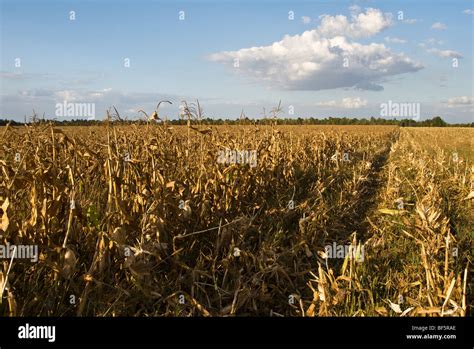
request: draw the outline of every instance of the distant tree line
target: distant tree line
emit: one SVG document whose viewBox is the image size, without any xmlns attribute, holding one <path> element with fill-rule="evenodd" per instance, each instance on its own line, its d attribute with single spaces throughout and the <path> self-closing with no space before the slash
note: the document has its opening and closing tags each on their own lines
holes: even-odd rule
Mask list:
<svg viewBox="0 0 474 349">
<path fill-rule="evenodd" d="M 412 119 L 404 119 L 398 120 L 394 119 L 374 118 L 350 118 L 344 117 L 340 118 L 332 117 L 322 119 L 312 118 L 283 118 L 273 119 L 269 118 L 261 119 L 250 119 L 246 117 L 240 119 L 204 118 L 197 122 L 193 122 L 193 124 L 214 125 L 269 125 L 273 124 L 282 125 L 397 125 L 401 127 L 454 127 L 458 126 L 467 127 L 474 127 L 474 122 L 462 124 L 449 124 L 443 120 L 439 115 L 433 118 L 421 121 L 416 121 Z M 95 120 L 75 119 L 58 121 L 54 120 L 40 119 L 33 123 L 39 124 L 50 123 L 54 125 L 67 126 L 83 126 L 104 125 L 106 121 Z M 123 120 L 119 121 L 114 121 L 114 123 L 127 124 L 146 124 L 145 120 Z M 186 125 L 188 120 L 180 119 L 168 120 L 165 122 L 170 125 Z M 9 122 L 13 126 L 20 126 L 25 123 L 0 119 L 0 126 L 6 126 Z"/>
</svg>

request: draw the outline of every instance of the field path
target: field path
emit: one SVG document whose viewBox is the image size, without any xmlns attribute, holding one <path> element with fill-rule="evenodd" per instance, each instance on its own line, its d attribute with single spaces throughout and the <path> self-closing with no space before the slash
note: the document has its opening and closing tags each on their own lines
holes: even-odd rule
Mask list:
<svg viewBox="0 0 474 349">
<path fill-rule="evenodd" d="M 379 190 L 384 184 L 386 180 L 383 175 L 383 171 L 388 161 L 392 145 L 398 141 L 400 132 L 396 132 L 381 150 L 376 154 L 367 171 L 364 179 L 357 184 L 356 189 L 351 195 L 351 199 L 348 205 L 343 207 L 338 207 L 339 211 L 335 212 L 331 215 L 331 219 L 328 223 L 329 232 L 329 239 L 334 240 L 336 236 L 338 241 L 349 241 L 351 233 L 357 232 L 358 240 L 365 240 L 371 236 L 371 226 L 368 220 L 374 208 L 377 204 Z"/>
</svg>

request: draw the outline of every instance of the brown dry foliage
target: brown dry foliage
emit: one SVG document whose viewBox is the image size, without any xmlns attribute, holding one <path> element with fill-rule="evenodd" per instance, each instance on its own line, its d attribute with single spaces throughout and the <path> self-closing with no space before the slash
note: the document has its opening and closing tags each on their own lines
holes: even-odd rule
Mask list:
<svg viewBox="0 0 474 349">
<path fill-rule="evenodd" d="M 462 200 L 469 194 L 472 176 L 468 162 L 450 164 L 445 153 L 428 154 L 409 139 L 417 132 L 398 129 L 393 127 L 202 127 L 171 127 L 155 125 L 123 127 L 111 123 L 103 127 L 73 127 L 31 126 L 4 130 L 0 150 L 0 194 L 1 212 L 0 243 L 39 245 L 40 257 L 37 263 L 15 260 L 8 275 L 9 259 L 0 265 L 0 284 L 6 287 L 0 306 L 0 313 L 5 315 L 154 316 L 206 316 L 259 315 L 289 316 L 390 315 L 466 315 L 472 286 L 466 279 L 471 259 L 472 235 L 464 234 L 472 216 L 467 213 L 473 200 Z M 324 246 L 335 241 L 365 248 L 365 261 L 325 259 Z M 218 164 L 217 152 L 224 149 L 257 150 L 257 167 L 239 164 Z M 380 214 L 394 209 L 394 201 L 401 197 L 408 203 L 400 215 Z M 457 258 L 448 249 L 455 244 L 460 250 Z M 349 153 L 349 161 L 343 161 L 343 153 Z M 287 207 L 290 200 L 294 200 L 294 209 Z M 71 295 L 77 298 L 71 305 Z"/>
</svg>

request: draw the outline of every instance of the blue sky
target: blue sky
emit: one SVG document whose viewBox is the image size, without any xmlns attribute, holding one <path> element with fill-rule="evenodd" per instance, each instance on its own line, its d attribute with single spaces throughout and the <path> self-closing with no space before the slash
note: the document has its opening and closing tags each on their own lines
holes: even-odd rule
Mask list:
<svg viewBox="0 0 474 349">
<path fill-rule="evenodd" d="M 379 117 L 382 103 L 416 103 L 420 105 L 422 119 L 440 115 L 450 122 L 473 122 L 473 29 L 474 5 L 471 1 L 190 1 L 23 1 L 1 0 L 0 118 L 23 120 L 24 115 L 31 115 L 32 109 L 51 118 L 66 119 L 55 114 L 57 103 L 94 103 L 97 117 L 102 118 L 107 108 L 113 105 L 123 114 L 133 118 L 138 117 L 138 110 L 152 111 L 159 99 L 169 99 L 174 103 L 159 110 L 171 119 L 178 117 L 180 102 L 184 99 L 191 102 L 198 98 L 204 109 L 204 114 L 210 117 L 237 118 L 242 110 L 250 117 L 259 117 L 264 107 L 268 111 L 282 101 L 283 111 L 281 116 L 302 117 L 346 116 L 351 117 Z M 75 20 L 70 20 L 70 11 L 75 11 Z M 185 20 L 179 20 L 180 11 L 184 11 Z M 125 59 L 130 59 L 130 67 L 125 66 Z M 293 21 L 288 17 L 291 10 L 294 14 Z"/>
</svg>

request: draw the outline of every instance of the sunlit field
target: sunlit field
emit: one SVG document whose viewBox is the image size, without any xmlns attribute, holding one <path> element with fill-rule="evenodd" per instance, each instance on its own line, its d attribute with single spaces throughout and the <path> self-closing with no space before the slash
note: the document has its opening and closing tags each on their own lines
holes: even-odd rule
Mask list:
<svg viewBox="0 0 474 349">
<path fill-rule="evenodd" d="M 0 244 L 37 245 L 37 259 L 4 259 L 0 267 L 0 286 L 4 289 L 0 304 L 1 316 L 159 316 L 463 316 L 472 311 L 472 282 L 466 278 L 472 272 L 474 172 L 472 146 L 473 128 L 402 128 L 391 126 L 226 126 L 110 125 L 83 127 L 54 127 L 48 124 L 0 128 L 0 203 L 1 207 Z"/>
</svg>

